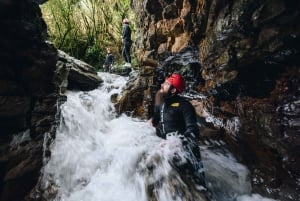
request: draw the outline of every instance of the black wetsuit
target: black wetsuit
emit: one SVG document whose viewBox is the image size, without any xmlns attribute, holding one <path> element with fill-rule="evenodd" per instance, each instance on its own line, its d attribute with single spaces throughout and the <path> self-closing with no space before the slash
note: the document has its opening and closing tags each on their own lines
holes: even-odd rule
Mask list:
<svg viewBox="0 0 300 201">
<path fill-rule="evenodd" d="M 114 57 L 112 53 L 108 53 L 106 56 L 104 64 L 105 68 L 105 70 L 104 68 L 105 72 L 110 72 L 111 70 L 111 65 L 115 64 L 114 63 Z"/>
<path fill-rule="evenodd" d="M 129 24 L 124 24 L 122 30 L 122 34 L 123 46 L 124 44 L 122 51 L 122 56 L 123 56 L 126 63 L 131 63 L 130 49 L 132 44 L 131 35 L 131 30 L 129 26 Z"/>
<path fill-rule="evenodd" d="M 155 106 L 155 110 L 153 118 L 153 124 L 157 126 L 160 122 L 159 129 L 160 133 L 157 134 L 162 138 L 166 138 L 166 134 L 169 133 L 179 131 L 177 132 L 187 137 L 191 137 L 195 138 L 198 135 L 199 131 L 197 124 L 197 122 L 195 110 L 191 103 L 182 97 L 176 95 L 172 96 L 172 97 L 165 99 L 165 103 L 160 106 Z"/>
<path fill-rule="evenodd" d="M 199 185 L 205 186 L 205 178 L 203 170 L 203 165 L 201 161 L 200 149 L 197 143 L 197 137 L 199 133 L 199 129 L 197 123 L 196 113 L 194 108 L 191 103 L 182 97 L 175 95 L 171 97 L 166 98 L 164 104 L 160 106 L 155 106 L 154 116 L 152 117 L 152 121 L 153 125 L 157 127 L 157 135 L 165 139 L 170 135 L 172 135 L 176 132 L 175 134 L 181 139 L 183 147 L 187 154 L 187 163 L 176 162 L 177 159 L 174 159 L 173 163 L 177 169 L 181 172 L 186 172 L 186 174 L 192 176 L 189 178 Z"/>
</svg>

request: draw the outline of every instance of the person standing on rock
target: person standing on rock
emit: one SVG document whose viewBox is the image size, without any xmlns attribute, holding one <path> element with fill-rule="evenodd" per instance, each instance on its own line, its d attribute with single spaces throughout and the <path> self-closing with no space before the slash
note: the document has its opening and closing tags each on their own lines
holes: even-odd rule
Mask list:
<svg viewBox="0 0 300 201">
<path fill-rule="evenodd" d="M 196 139 L 199 133 L 199 129 L 197 123 L 196 113 L 194 108 L 191 103 L 182 97 L 178 95 L 183 92 L 185 86 L 185 82 L 182 76 L 177 73 L 173 73 L 172 75 L 166 78 L 160 89 L 156 94 L 155 101 L 154 114 L 152 118 L 147 121 L 152 126 L 156 127 L 158 136 L 166 140 L 170 136 L 177 136 L 181 139 L 184 150 L 187 152 L 187 162 L 178 166 L 179 171 L 185 171 L 195 183 L 204 187 L 205 189 L 205 185 L 203 167 L 201 160 L 200 150 Z"/>
<path fill-rule="evenodd" d="M 122 51 L 122 55 L 125 61 L 125 65 L 123 66 L 130 67 L 131 67 L 131 60 L 130 51 L 132 43 L 131 36 L 131 29 L 129 25 L 129 20 L 126 18 L 123 19 L 122 37 L 123 48 Z"/>
</svg>

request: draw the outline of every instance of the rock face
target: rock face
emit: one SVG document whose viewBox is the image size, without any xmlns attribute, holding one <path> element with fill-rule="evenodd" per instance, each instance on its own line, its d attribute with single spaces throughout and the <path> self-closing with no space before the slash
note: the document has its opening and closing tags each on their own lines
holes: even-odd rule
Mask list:
<svg viewBox="0 0 300 201">
<path fill-rule="evenodd" d="M 300 150 L 299 131 L 299 106 L 299 81 L 300 71 L 298 59 L 299 55 L 300 13 L 300 3 L 292 0 L 260 1 L 247 1 L 239 0 L 226 2 L 214 0 L 178 0 L 174 1 L 162 0 L 133 1 L 132 6 L 137 15 L 136 53 L 140 66 L 140 74 L 119 105 L 120 111 L 134 111 L 130 114 L 146 118 L 151 115 L 155 88 L 159 88 L 162 77 L 174 71 L 179 71 L 184 74 L 188 84 L 188 97 L 192 99 L 197 108 L 199 117 L 203 117 L 203 136 L 223 138 L 241 162 L 247 165 L 252 173 L 252 178 L 253 191 L 269 197 L 282 200 L 299 200 L 300 191 L 298 182 L 300 178 L 299 163 Z M 217 130 L 213 136 L 206 130 L 210 129 Z M 214 121 L 209 121 L 207 117 L 214 117 Z M 205 99 L 201 98 L 200 94 L 205 95 Z"/>
<path fill-rule="evenodd" d="M 43 162 L 43 144 L 46 133 L 50 136 L 54 135 L 56 124 L 55 115 L 59 113 L 56 108 L 60 101 L 60 97 L 55 83 L 52 81 L 54 74 L 57 57 L 57 51 L 52 45 L 45 42 L 46 31 L 46 27 L 41 17 L 41 13 L 37 4 L 30 1 L 0 1 L 0 26 L 2 27 L 0 35 L 0 52 L 2 64 L 0 70 L 0 126 L 1 130 L 0 141 L 0 200 L 6 201 L 11 200 L 23 200 L 30 197 L 29 194 L 36 184 L 37 184 Z"/>
</svg>

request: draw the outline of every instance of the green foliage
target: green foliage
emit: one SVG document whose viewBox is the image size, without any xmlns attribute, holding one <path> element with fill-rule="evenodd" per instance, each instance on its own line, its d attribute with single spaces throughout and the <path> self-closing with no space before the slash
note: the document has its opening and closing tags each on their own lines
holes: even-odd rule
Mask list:
<svg viewBox="0 0 300 201">
<path fill-rule="evenodd" d="M 99 68 L 99 62 L 103 62 L 106 53 L 104 48 L 109 46 L 114 48 L 113 54 L 114 52 L 116 58 L 121 58 L 120 54 L 122 46 L 121 41 L 122 19 L 125 17 L 130 19 L 134 19 L 134 15 L 130 7 L 130 0 L 60 0 L 51 0 L 41 6 L 43 17 L 47 24 L 48 28 L 49 39 L 56 47 L 77 58 Z M 134 24 L 131 23 L 132 30 L 134 30 Z"/>
<path fill-rule="evenodd" d="M 100 46 L 97 44 L 92 45 L 94 46 L 89 46 L 87 49 L 85 56 L 86 56 L 85 60 L 88 61 L 89 61 L 90 65 L 96 66 L 99 62 L 99 56 L 101 52 Z"/>
</svg>

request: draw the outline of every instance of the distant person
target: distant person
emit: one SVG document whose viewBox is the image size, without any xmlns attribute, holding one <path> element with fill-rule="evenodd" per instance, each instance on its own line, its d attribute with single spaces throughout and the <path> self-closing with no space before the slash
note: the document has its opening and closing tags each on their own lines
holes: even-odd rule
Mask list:
<svg viewBox="0 0 300 201">
<path fill-rule="evenodd" d="M 131 36 L 131 28 L 129 26 L 129 20 L 126 18 L 123 19 L 122 37 L 123 48 L 122 51 L 122 55 L 125 61 L 125 65 L 123 66 L 127 66 L 130 67 L 131 65 L 131 60 L 130 51 L 132 43 Z"/>
<path fill-rule="evenodd" d="M 111 72 L 114 62 L 114 56 L 111 52 L 111 50 L 108 46 L 108 48 L 106 48 L 106 52 L 107 52 L 104 64 L 103 65 L 104 72 Z"/>
</svg>

